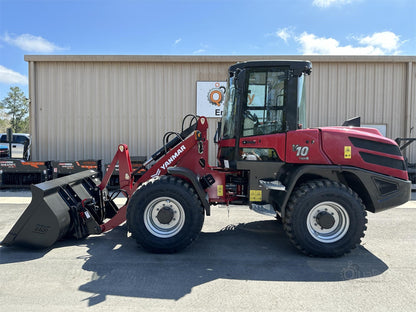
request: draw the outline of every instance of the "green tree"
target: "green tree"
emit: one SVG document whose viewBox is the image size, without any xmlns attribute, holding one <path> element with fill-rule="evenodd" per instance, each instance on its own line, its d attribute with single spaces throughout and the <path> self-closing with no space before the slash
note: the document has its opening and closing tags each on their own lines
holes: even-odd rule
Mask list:
<svg viewBox="0 0 416 312">
<path fill-rule="evenodd" d="M 5 110 L 0 109 L 0 133 L 5 133 L 7 128 L 10 128 L 10 121 L 7 115 L 4 111 Z"/>
<path fill-rule="evenodd" d="M 28 115 L 29 107 L 29 100 L 25 96 L 23 91 L 18 87 L 10 87 L 8 94 L 0 103 L 0 107 L 9 117 L 10 126 L 15 133 L 22 132 L 29 132 L 29 119 Z"/>
</svg>

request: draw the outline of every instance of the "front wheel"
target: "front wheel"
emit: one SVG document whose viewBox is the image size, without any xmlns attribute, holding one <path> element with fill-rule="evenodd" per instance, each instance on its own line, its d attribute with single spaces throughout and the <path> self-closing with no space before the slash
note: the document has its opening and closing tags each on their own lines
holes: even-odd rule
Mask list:
<svg viewBox="0 0 416 312">
<path fill-rule="evenodd" d="M 284 226 L 286 232 L 293 244 L 301 251 L 306 254 L 311 256 L 332 257 L 340 256 L 349 252 L 360 243 L 366 229 L 366 225 L 367 221 L 365 208 L 361 200 L 355 192 L 340 183 L 327 180 L 314 180 L 299 186 L 293 193 L 289 201 L 287 208 Z"/>
<path fill-rule="evenodd" d="M 140 187 L 133 196 L 127 209 L 127 226 L 132 235 L 140 245 L 148 251 L 160 253 L 171 253 L 183 249 L 193 242 L 198 236 L 203 225 L 204 217 L 204 211 L 201 203 L 193 188 L 186 182 L 178 178 L 171 176 L 161 176 L 163 177 L 152 179 Z"/>
</svg>

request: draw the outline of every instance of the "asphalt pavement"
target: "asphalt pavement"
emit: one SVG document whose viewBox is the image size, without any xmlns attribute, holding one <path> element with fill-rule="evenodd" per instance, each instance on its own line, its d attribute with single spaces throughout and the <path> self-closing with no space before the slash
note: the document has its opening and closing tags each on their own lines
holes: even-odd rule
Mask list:
<svg viewBox="0 0 416 312">
<path fill-rule="evenodd" d="M 410 201 L 405 205 L 376 214 L 368 214 L 368 229 L 360 247 L 343 257 L 332 259 L 310 258 L 301 254 L 291 245 L 280 224 L 272 218 L 263 216 L 251 211 L 245 206 L 218 206 L 212 208 L 212 216 L 206 217 L 202 232 L 198 240 L 183 252 L 168 255 L 147 253 L 127 234 L 125 225 L 106 233 L 81 240 L 69 240 L 57 242 L 51 250 L 34 250 L 0 246 L 0 306 L 2 311 L 222 311 L 414 311 L 416 307 L 416 230 L 416 201 Z M 0 191 L 0 241 L 7 234 L 30 201 L 31 195 L 29 191 Z"/>
</svg>

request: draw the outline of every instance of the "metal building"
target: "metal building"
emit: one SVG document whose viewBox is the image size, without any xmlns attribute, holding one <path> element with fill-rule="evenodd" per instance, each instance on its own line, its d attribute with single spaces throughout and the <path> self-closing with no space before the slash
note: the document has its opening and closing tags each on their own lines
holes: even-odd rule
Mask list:
<svg viewBox="0 0 416 312">
<path fill-rule="evenodd" d="M 416 57 L 398 56 L 361 57 L 353 56 L 136 56 L 26 55 L 25 59 L 29 65 L 29 89 L 33 160 L 61 160 L 102 159 L 106 162 L 110 162 L 119 143 L 128 143 L 131 155 L 149 156 L 161 147 L 163 134 L 168 131 L 179 131 L 183 115 L 196 113 L 197 81 L 226 81 L 228 68 L 233 63 L 250 60 L 291 59 L 307 59 L 313 62 L 313 71 L 306 83 L 309 127 L 339 125 L 349 118 L 360 115 L 362 124 L 378 127 L 390 138 L 416 136 L 416 65 Z M 210 143 L 214 136 L 218 119 L 210 117 Z M 410 160 L 416 163 L 416 145 L 406 153 Z M 210 163 L 215 165 L 216 147 L 211 142 Z"/>
</svg>

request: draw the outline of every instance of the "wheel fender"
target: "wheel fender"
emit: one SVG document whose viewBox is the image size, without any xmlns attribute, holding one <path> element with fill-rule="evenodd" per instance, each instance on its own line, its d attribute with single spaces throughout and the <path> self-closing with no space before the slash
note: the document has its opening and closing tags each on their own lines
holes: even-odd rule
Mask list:
<svg viewBox="0 0 416 312">
<path fill-rule="evenodd" d="M 334 165 L 330 166 L 322 165 L 308 165 L 295 168 L 288 175 L 288 179 L 283 183 L 286 187 L 286 192 L 280 196 L 281 217 L 284 219 L 286 212 L 286 206 L 292 193 L 300 178 L 305 175 L 312 175 L 316 177 L 342 183 L 351 188 L 362 200 L 367 210 L 374 213 L 398 206 L 409 200 L 411 190 L 410 185 L 411 181 L 405 181 L 398 178 L 386 176 L 376 172 L 369 171 L 364 169 L 348 166 L 340 166 Z M 375 181 L 377 180 L 382 181 L 388 185 L 396 186 L 396 190 L 383 192 L 382 194 Z M 366 186 L 362 189 L 360 185 Z"/>
<path fill-rule="evenodd" d="M 326 178 L 335 181 L 339 181 L 338 177 L 336 173 L 340 171 L 340 166 L 300 166 L 291 172 L 289 180 L 286 183 L 286 191 L 282 200 L 281 205 L 281 216 L 283 220 L 285 218 L 286 210 L 286 206 L 293 191 L 298 181 L 303 175 L 308 174 L 312 174 L 320 177 L 321 178 Z"/>
<path fill-rule="evenodd" d="M 207 196 L 200 183 L 197 176 L 194 172 L 187 168 L 181 167 L 169 167 L 167 170 L 169 174 L 182 178 L 184 178 L 190 182 L 193 186 L 204 208 L 206 216 L 210 216 L 210 207 L 209 203 L 207 199 Z"/>
</svg>

